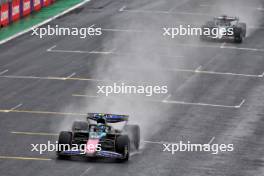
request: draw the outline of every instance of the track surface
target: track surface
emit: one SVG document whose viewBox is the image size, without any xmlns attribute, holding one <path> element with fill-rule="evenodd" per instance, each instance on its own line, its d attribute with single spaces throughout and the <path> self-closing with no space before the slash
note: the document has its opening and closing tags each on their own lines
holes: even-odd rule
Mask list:
<svg viewBox="0 0 264 176">
<path fill-rule="evenodd" d="M 76 176 L 93 175 L 97 176 L 106 175 L 114 176 L 123 175 L 156 175 L 203 176 L 207 175 L 224 176 L 259 176 L 264 175 L 264 110 L 263 106 L 264 98 L 263 74 L 264 70 L 264 51 L 263 28 L 258 28 L 242 44 L 202 42 L 196 39 L 163 39 L 161 28 L 165 26 L 173 26 L 174 22 L 184 22 L 185 24 L 202 23 L 212 15 L 218 15 L 223 11 L 218 12 L 216 7 L 209 15 L 208 6 L 213 6 L 221 1 L 224 7 L 229 2 L 224 0 L 214 1 L 190 0 L 185 1 L 161 0 L 133 0 L 129 1 L 115 0 L 98 0 L 91 2 L 79 9 L 63 17 L 52 22 L 52 26 L 58 24 L 62 26 L 87 27 L 93 24 L 104 29 L 102 36 L 83 39 L 64 37 L 47 37 L 41 40 L 35 36 L 25 35 L 1 46 L 0 51 L 0 137 L 1 141 L 0 154 L 0 175 L 6 176 L 17 175 L 23 176 L 32 175 Z M 168 83 L 170 96 L 166 99 L 167 103 L 161 102 L 165 97 L 156 97 L 160 102 L 152 102 L 145 103 L 145 113 L 154 109 L 160 109 L 160 118 L 152 128 L 155 133 L 144 135 L 141 152 L 133 155 L 128 163 L 118 164 L 107 161 L 92 162 L 76 158 L 71 161 L 61 161 L 56 159 L 55 153 L 51 152 L 41 155 L 30 151 L 30 143 L 45 143 L 49 140 L 55 141 L 57 136 L 47 135 L 40 135 L 40 133 L 57 133 L 66 116 L 58 114 L 44 114 L 40 112 L 71 112 L 82 113 L 85 108 L 81 108 L 87 101 L 91 104 L 99 101 L 89 97 L 77 97 L 72 94 L 85 94 L 87 89 L 94 90 L 100 79 L 117 80 L 124 80 L 138 83 L 143 82 Z M 179 152 L 173 155 L 162 151 L 162 145 L 145 142 L 150 141 L 157 142 L 161 141 L 174 142 L 181 140 L 189 140 L 193 143 L 207 143 L 213 138 L 215 143 L 232 143 L 236 147 L 233 152 L 214 155 L 203 152 Z M 245 7 L 235 7 L 248 9 L 262 18 L 263 11 L 256 10 L 258 2 L 253 0 Z M 125 57 L 101 53 L 93 54 L 80 51 L 92 51 L 121 53 L 130 54 L 130 57 Z M 82 80 L 78 78 L 93 78 L 97 80 Z M 111 67 L 116 57 L 114 72 Z M 157 64 L 149 64 L 153 58 Z M 96 96 L 96 91 L 88 91 L 92 94 Z M 129 106 L 129 112 L 133 110 L 134 106 Z M 111 103 L 107 99 L 100 102 Z M 33 132 L 19 134 L 13 132 Z M 122 42 L 115 42 L 117 37 Z M 244 0 L 236 1 L 243 4 Z M 157 65 L 161 71 L 157 71 Z M 264 24 L 258 23 L 260 27 Z M 135 106 L 137 112 L 139 108 Z"/>
</svg>

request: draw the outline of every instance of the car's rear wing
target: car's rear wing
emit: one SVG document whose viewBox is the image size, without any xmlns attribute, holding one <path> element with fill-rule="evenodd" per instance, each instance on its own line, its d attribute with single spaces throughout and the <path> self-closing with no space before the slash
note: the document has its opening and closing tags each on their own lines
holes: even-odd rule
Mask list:
<svg viewBox="0 0 264 176">
<path fill-rule="evenodd" d="M 239 20 L 239 17 L 235 17 L 223 16 L 219 16 L 221 17 L 216 17 L 213 19 L 223 20 L 232 21 Z"/>
<path fill-rule="evenodd" d="M 121 115 L 113 114 L 97 113 L 88 113 L 87 119 L 88 119 L 92 120 L 97 121 L 97 120 L 102 118 L 106 120 L 107 123 L 114 123 L 123 122 L 127 122 L 129 117 L 128 115 Z"/>
</svg>

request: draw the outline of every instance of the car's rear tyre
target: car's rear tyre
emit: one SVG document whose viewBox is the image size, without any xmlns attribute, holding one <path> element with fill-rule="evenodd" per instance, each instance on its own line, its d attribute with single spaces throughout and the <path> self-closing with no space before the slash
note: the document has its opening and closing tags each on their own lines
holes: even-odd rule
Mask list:
<svg viewBox="0 0 264 176">
<path fill-rule="evenodd" d="M 241 28 L 242 32 L 242 36 L 245 37 L 246 37 L 247 28 L 246 23 L 240 23 L 237 25 Z"/>
<path fill-rule="evenodd" d="M 128 134 L 130 141 L 131 145 L 133 145 L 136 150 L 138 150 L 140 146 L 140 127 L 137 125 L 126 125 L 124 129 L 127 134 Z"/>
<path fill-rule="evenodd" d="M 241 33 L 240 35 L 235 36 L 234 38 L 234 42 L 237 43 L 242 43 L 243 42 L 243 38 Z"/>
<path fill-rule="evenodd" d="M 89 126 L 88 122 L 84 121 L 74 121 L 72 126 L 72 130 L 73 132 L 77 130 L 84 131 L 89 130 Z"/>
<path fill-rule="evenodd" d="M 201 41 L 203 41 L 207 39 L 207 36 L 205 35 L 205 31 L 209 29 L 209 26 L 205 25 L 204 25 L 201 27 L 202 31 L 201 35 L 199 37 Z M 209 23 L 211 22 L 206 22 L 210 25 Z"/>
<path fill-rule="evenodd" d="M 117 162 L 127 162 L 129 160 L 130 150 L 130 141 L 128 136 L 126 135 L 120 135 L 122 136 L 118 136 L 116 139 L 115 148 L 116 146 L 116 152 L 122 154 L 123 156 L 123 158 L 117 159 Z"/>
<path fill-rule="evenodd" d="M 66 131 L 62 131 L 61 133 L 60 131 L 58 142 L 58 148 L 57 155 L 58 159 L 68 159 L 72 156 L 68 155 L 63 155 L 62 152 L 66 150 L 70 150 L 72 145 L 72 132 Z"/>
<path fill-rule="evenodd" d="M 243 39 L 243 32 L 241 27 L 238 27 L 234 28 L 234 42 L 237 43 L 242 43 Z"/>
</svg>

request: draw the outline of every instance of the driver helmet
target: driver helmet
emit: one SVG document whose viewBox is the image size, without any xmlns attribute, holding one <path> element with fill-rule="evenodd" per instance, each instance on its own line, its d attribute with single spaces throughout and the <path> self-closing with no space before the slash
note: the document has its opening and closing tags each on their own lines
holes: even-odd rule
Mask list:
<svg viewBox="0 0 264 176">
<path fill-rule="evenodd" d="M 106 130 L 106 123 L 104 118 L 101 118 L 97 120 L 97 128 L 99 132 L 105 132 Z"/>
</svg>

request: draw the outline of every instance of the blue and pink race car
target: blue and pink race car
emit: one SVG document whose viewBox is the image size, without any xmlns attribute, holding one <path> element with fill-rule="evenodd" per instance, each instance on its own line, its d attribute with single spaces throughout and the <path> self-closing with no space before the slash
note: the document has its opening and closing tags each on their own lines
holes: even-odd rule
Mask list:
<svg viewBox="0 0 264 176">
<path fill-rule="evenodd" d="M 68 159 L 72 156 L 77 155 L 96 158 L 112 158 L 119 162 L 124 162 L 129 160 L 130 150 L 139 150 L 140 140 L 140 129 L 138 125 L 128 125 L 128 116 L 126 115 L 107 114 L 99 113 L 88 113 L 87 121 L 75 121 L 72 126 L 72 131 L 63 131 L 59 134 L 57 154 L 58 158 L 63 159 Z M 124 122 L 123 129 L 115 129 L 111 124 L 118 123 L 120 122 Z"/>
</svg>

